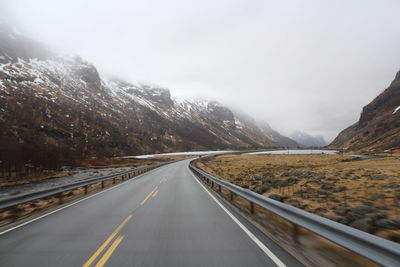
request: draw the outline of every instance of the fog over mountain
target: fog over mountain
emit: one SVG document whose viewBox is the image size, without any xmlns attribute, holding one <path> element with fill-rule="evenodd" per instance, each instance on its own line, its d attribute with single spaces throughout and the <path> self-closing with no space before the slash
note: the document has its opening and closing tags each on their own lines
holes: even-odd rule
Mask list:
<svg viewBox="0 0 400 267">
<path fill-rule="evenodd" d="M 288 136 L 295 141 L 301 146 L 299 147 L 322 147 L 327 145 L 327 143 L 322 136 L 313 136 L 303 132 L 297 131 Z"/>
<path fill-rule="evenodd" d="M 239 0 L 207 1 L 153 0 L 148 1 L 60 0 L 56 1 L 46 0 L 27 1 L 19 0 L 1 0 L 0 5 L 0 18 L 33 38 L 65 52 L 79 54 L 99 68 L 104 73 L 110 73 L 132 82 L 142 81 L 170 88 L 173 95 L 192 96 L 215 99 L 231 106 L 240 108 L 260 122 L 266 121 L 275 129 L 284 134 L 299 130 L 312 135 L 321 135 L 329 142 L 343 129 L 358 119 L 361 108 L 388 86 L 393 74 L 399 70 L 400 24 L 398 17 L 400 0 L 374 1 L 335 1 L 305 0 L 291 1 Z"/>
</svg>

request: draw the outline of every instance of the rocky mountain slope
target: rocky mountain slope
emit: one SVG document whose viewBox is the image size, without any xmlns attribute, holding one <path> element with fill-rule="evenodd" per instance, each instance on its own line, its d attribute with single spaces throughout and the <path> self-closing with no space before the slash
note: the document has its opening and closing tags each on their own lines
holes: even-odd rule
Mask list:
<svg viewBox="0 0 400 267">
<path fill-rule="evenodd" d="M 79 158 L 94 156 L 110 156 L 177 151 L 279 147 L 284 137 L 278 136 L 273 138 L 257 126 L 254 120 L 242 120 L 229 109 L 216 101 L 194 100 L 172 97 L 169 90 L 161 87 L 130 83 L 119 79 L 100 75 L 94 66 L 76 56 L 59 55 L 37 42 L 11 31 L 5 25 L 0 25 L 0 129 L 0 158 L 4 169 L 16 164 L 54 166 Z"/>
<path fill-rule="evenodd" d="M 294 140 L 302 147 L 322 147 L 327 145 L 327 143 L 322 136 L 313 136 L 307 133 L 298 131 L 293 133 L 290 136 L 290 138 Z"/>
<path fill-rule="evenodd" d="M 273 129 L 268 123 L 264 122 L 265 123 L 261 123 L 259 126 L 262 132 L 271 139 L 274 140 L 280 144 L 284 147 L 291 148 L 300 148 L 300 147 L 299 143 L 292 138 L 287 137 L 282 135 L 278 132 Z"/>
<path fill-rule="evenodd" d="M 400 149 L 400 70 L 394 80 L 386 90 L 385 90 L 369 104 L 363 108 L 359 121 L 341 132 L 332 143 L 330 146 L 334 148 L 343 148 L 349 150 L 359 150 L 375 152 L 385 151 L 395 149 Z"/>
</svg>

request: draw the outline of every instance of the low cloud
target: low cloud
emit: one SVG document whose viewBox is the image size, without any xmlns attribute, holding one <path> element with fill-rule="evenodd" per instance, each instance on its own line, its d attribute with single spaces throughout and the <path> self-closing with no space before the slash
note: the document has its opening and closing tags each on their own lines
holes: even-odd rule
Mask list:
<svg viewBox="0 0 400 267">
<path fill-rule="evenodd" d="M 399 1 L 359 1 L 355 0 L 347 1 L 252 1 L 244 0 L 204 1 L 152 0 L 148 1 L 40 0 L 32 1 L 10 0 L 1 2 L 2 17 L 14 24 L 34 38 L 67 52 L 76 53 L 95 64 L 102 71 L 118 75 L 132 81 L 147 81 L 169 87 L 174 95 L 197 96 L 213 98 L 230 105 L 237 106 L 260 121 L 267 121 L 275 128 L 285 133 L 300 130 L 313 134 L 322 135 L 330 141 L 338 132 L 356 121 L 363 106 L 367 104 L 388 85 L 400 67 L 400 24 L 398 19 Z"/>
</svg>

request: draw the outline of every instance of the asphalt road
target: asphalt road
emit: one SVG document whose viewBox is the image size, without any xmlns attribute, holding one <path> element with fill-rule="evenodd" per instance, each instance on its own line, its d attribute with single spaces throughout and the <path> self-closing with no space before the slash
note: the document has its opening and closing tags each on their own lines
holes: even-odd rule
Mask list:
<svg viewBox="0 0 400 267">
<path fill-rule="evenodd" d="M 67 206 L 42 218 L 38 218 L 22 226 L 0 234 L 0 266 L 173 266 L 302 266 L 296 260 L 236 213 L 215 199 L 188 170 L 188 159 L 164 166 Z"/>
</svg>

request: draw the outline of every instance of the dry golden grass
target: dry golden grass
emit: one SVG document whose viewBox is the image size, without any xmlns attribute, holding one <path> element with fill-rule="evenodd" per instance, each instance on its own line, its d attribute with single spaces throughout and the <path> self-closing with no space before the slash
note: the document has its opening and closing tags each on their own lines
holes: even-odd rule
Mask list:
<svg viewBox="0 0 400 267">
<path fill-rule="evenodd" d="M 310 212 L 339 220 L 340 216 L 335 212 L 336 207 L 345 206 L 351 208 L 362 205 L 367 205 L 377 208 L 391 219 L 400 218 L 400 157 L 392 156 L 371 159 L 357 160 L 353 157 L 337 155 L 222 155 L 201 160 L 195 164 L 207 172 L 238 185 L 268 196 L 278 194 L 286 198 L 285 203 L 298 207 Z M 276 184 L 277 179 L 285 182 Z M 260 189 L 267 183 L 266 189 Z M 386 231 L 380 235 L 386 235 L 389 231 Z"/>
</svg>

